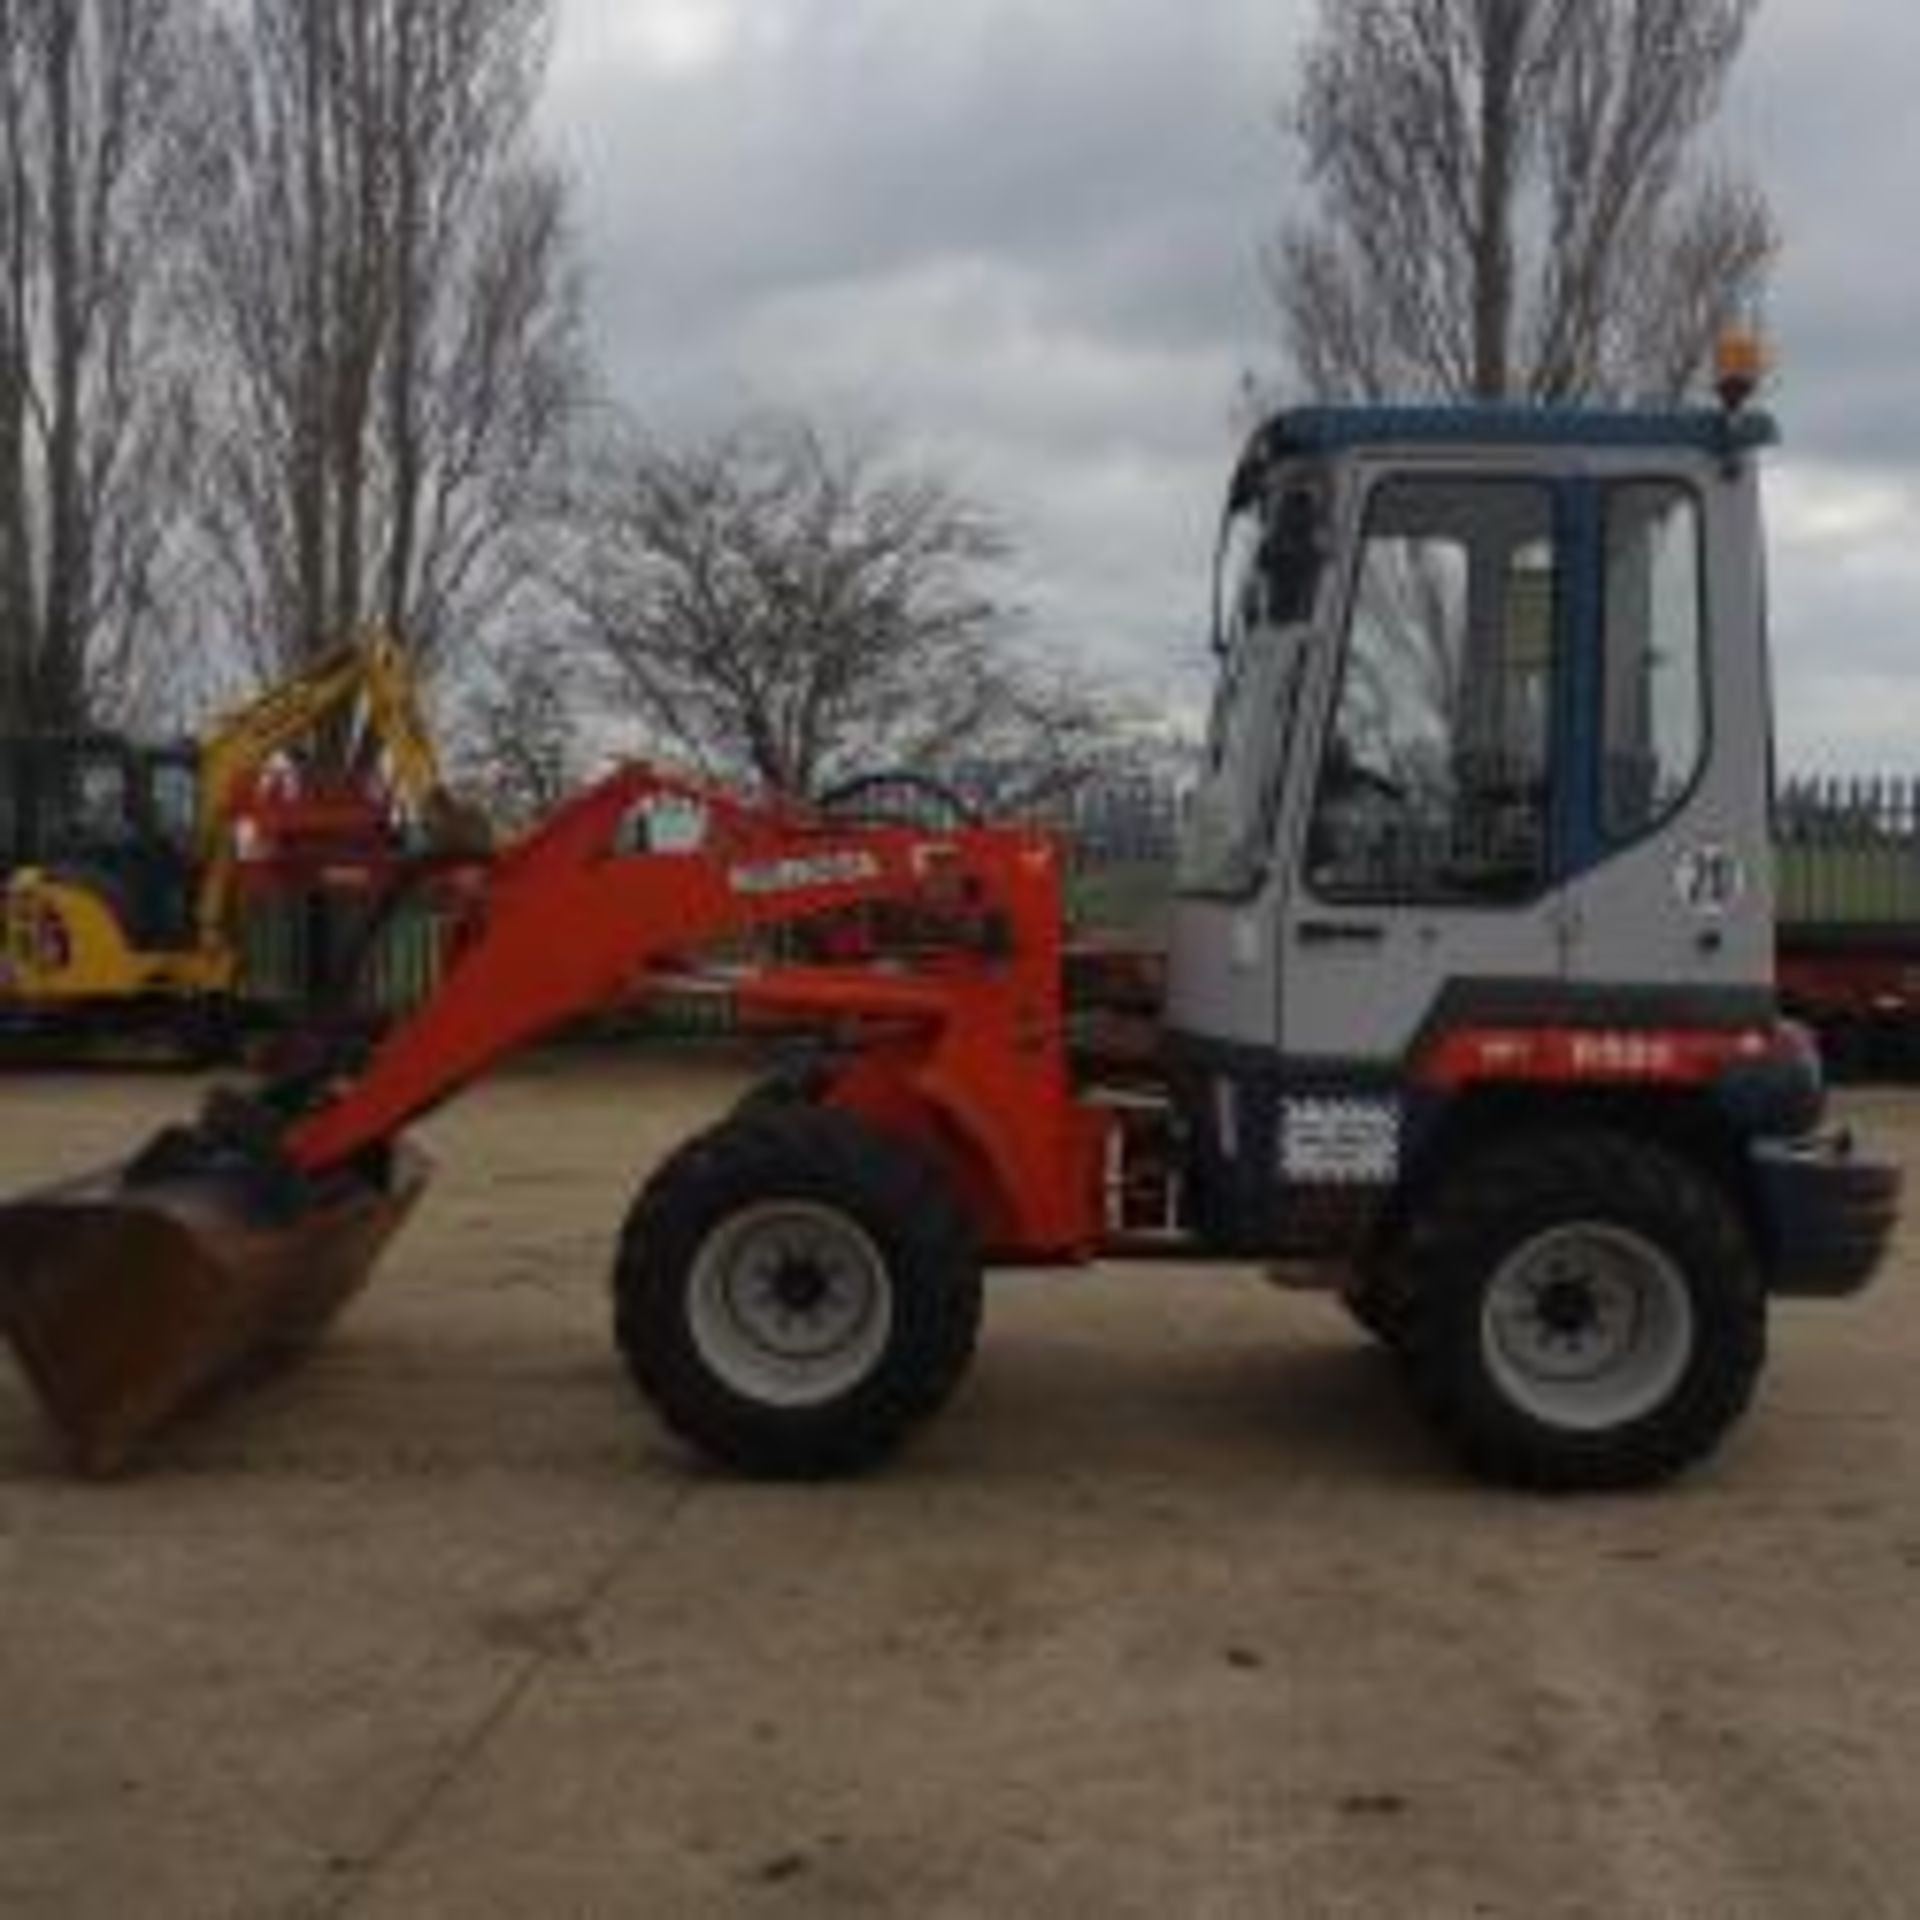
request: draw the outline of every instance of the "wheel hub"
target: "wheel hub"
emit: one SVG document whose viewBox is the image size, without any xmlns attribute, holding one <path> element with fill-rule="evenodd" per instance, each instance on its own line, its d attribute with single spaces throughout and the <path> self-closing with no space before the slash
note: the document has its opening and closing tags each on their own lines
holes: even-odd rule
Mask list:
<svg viewBox="0 0 1920 1920">
<path fill-rule="evenodd" d="M 715 1227 L 695 1260 L 688 1303 L 690 1331 L 707 1364 L 727 1385 L 747 1398 L 781 1406 L 808 1406 L 834 1399 L 858 1384 L 885 1350 L 892 1326 L 892 1289 L 885 1259 L 858 1221 L 832 1207 L 812 1202 L 772 1201 L 746 1208 Z"/>
<path fill-rule="evenodd" d="M 779 1306 L 791 1315 L 803 1316 L 816 1313 L 831 1292 L 832 1280 L 808 1259 L 789 1259 L 780 1263 L 770 1282 L 771 1291 Z"/>
<path fill-rule="evenodd" d="M 1600 1312 L 1591 1288 L 1581 1281 L 1555 1277 L 1540 1288 L 1535 1297 L 1536 1312 L 1545 1335 L 1577 1344 L 1595 1327 Z"/>
<path fill-rule="evenodd" d="M 1481 1346 L 1496 1385 L 1522 1410 L 1549 1425 L 1591 1432 L 1644 1417 L 1671 1394 L 1691 1358 L 1694 1331 L 1691 1298 L 1679 1269 L 1661 1247 L 1623 1227 L 1597 1221 L 1551 1229 L 1516 1248 L 1499 1267 L 1484 1296 Z"/>
</svg>

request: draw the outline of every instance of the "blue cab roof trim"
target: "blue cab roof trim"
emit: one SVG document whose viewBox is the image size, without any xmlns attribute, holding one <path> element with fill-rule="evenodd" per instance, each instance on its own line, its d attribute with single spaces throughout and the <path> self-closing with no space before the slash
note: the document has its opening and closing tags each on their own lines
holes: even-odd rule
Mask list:
<svg viewBox="0 0 1920 1920">
<path fill-rule="evenodd" d="M 1512 404 L 1464 403 L 1444 406 L 1344 405 L 1306 406 L 1277 413 L 1262 431 L 1272 454 L 1331 452 L 1375 445 L 1570 445 L 1600 448 L 1687 448 L 1719 453 L 1775 445 L 1780 437 L 1774 418 L 1762 411 L 1727 412 L 1712 408 L 1681 410 L 1610 410 Z"/>
</svg>

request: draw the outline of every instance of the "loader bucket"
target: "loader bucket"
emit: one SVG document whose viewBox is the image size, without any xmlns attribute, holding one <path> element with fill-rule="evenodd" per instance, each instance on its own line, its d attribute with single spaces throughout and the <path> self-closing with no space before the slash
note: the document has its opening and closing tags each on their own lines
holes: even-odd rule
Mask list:
<svg viewBox="0 0 1920 1920">
<path fill-rule="evenodd" d="M 146 1437 L 180 1411 L 227 1386 L 293 1358 L 313 1341 L 367 1280 L 379 1253 L 416 1202 L 428 1172 L 425 1158 L 401 1147 L 383 1184 L 344 1182 L 279 1224 L 261 1216 L 237 1176 L 212 1174 L 136 1184 L 117 1168 L 0 1204 L 0 1323 L 76 1470 L 98 1477 L 119 1471 Z"/>
</svg>

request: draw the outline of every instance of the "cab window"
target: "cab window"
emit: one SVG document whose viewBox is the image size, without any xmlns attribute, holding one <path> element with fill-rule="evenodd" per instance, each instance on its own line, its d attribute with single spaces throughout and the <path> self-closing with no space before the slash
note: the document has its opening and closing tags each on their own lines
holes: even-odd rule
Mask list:
<svg viewBox="0 0 1920 1920">
<path fill-rule="evenodd" d="M 1547 882 L 1549 838 L 1549 747 L 1552 725 L 1560 585 L 1551 490 L 1533 482 L 1426 478 L 1386 482 L 1371 497 L 1357 566 L 1340 683 L 1323 759 L 1309 847 L 1310 884 L 1325 897 L 1358 901 L 1494 903 L 1529 898 Z"/>
<path fill-rule="evenodd" d="M 1325 493 L 1314 476 L 1303 471 L 1296 479 L 1237 502 L 1223 529 L 1217 584 L 1216 648 L 1220 665 L 1203 773 L 1186 816 L 1179 881 L 1187 891 L 1240 898 L 1260 885 L 1271 857 L 1273 820 L 1302 680 L 1305 626 L 1313 616 L 1324 566 Z"/>
<path fill-rule="evenodd" d="M 198 797 L 196 773 L 192 765 L 181 759 L 157 757 L 150 766 L 150 794 L 154 826 L 158 836 L 175 849 L 184 851 L 192 846 L 196 826 Z"/>
<path fill-rule="evenodd" d="M 52 856 L 120 846 L 133 836 L 132 813 L 127 767 L 120 754 L 110 749 L 55 749 L 49 753 L 41 798 L 40 824 L 44 855 Z"/>
<path fill-rule="evenodd" d="M 1607 492 L 1605 511 L 1604 637 L 1605 713 L 1602 772 L 1602 829 L 1615 843 L 1640 837 L 1667 820 L 1692 787 L 1706 752 L 1702 535 L 1698 502 L 1691 490 L 1673 481 L 1614 485 Z"/>
</svg>

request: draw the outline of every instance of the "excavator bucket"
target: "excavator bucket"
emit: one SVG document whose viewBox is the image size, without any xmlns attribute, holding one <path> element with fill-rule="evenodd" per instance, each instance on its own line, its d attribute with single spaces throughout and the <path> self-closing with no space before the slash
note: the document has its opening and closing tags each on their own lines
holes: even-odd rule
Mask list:
<svg viewBox="0 0 1920 1920">
<path fill-rule="evenodd" d="M 384 1245 L 409 1213 L 427 1179 L 425 1158 L 404 1147 L 393 1149 L 383 1180 L 343 1179 L 294 1208 L 264 1208 L 246 1173 L 216 1169 L 150 1180 L 118 1168 L 32 1193 L 0 1206 L 0 1324 L 77 1470 L 96 1477 L 116 1473 L 158 1426 L 219 1390 L 282 1364 L 307 1348 L 365 1283 Z"/>
</svg>

